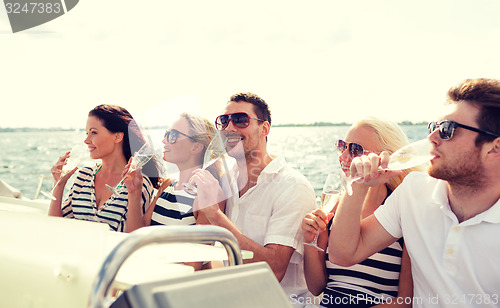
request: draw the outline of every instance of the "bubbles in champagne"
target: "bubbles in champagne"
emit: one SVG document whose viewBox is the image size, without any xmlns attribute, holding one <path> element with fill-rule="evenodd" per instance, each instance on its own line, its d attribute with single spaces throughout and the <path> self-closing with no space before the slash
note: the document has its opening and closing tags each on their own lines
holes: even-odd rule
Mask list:
<svg viewBox="0 0 500 308">
<path fill-rule="evenodd" d="M 321 208 L 323 212 L 328 213 L 332 210 L 336 203 L 340 194 L 340 190 L 331 190 L 324 192 L 323 191 L 321 198 Z"/>
</svg>

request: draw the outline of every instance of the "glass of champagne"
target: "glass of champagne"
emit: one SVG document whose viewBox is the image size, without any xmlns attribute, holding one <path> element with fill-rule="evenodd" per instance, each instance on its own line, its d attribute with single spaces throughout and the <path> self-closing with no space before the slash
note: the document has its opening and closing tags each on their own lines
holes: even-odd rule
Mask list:
<svg viewBox="0 0 500 308">
<path fill-rule="evenodd" d="M 77 144 L 70 150 L 69 157 L 66 161 L 66 164 L 62 168 L 61 173 L 58 179 L 55 183 L 49 192 L 40 191 L 43 195 L 52 200 L 58 200 L 53 194 L 55 189 L 63 177 L 73 170 L 88 153 L 88 147 L 84 144 Z"/>
<path fill-rule="evenodd" d="M 432 146 L 430 139 L 426 138 L 407 145 L 390 155 L 390 160 L 386 169 L 379 168 L 381 170 L 403 170 L 427 163 L 433 157 L 430 153 Z M 344 172 L 340 171 L 340 177 L 343 185 L 348 195 L 352 195 L 352 183 L 363 178 L 363 176 L 353 176 L 347 177 Z"/>
<path fill-rule="evenodd" d="M 207 147 L 206 151 L 204 155 L 202 170 L 206 169 L 216 162 L 220 157 L 226 153 L 226 149 L 227 139 L 226 137 L 221 135 L 219 131 L 216 131 L 215 135 Z M 193 185 L 189 183 L 182 183 L 183 187 L 186 192 L 191 195 L 197 195 L 197 189 L 196 185 Z"/>
<path fill-rule="evenodd" d="M 115 195 L 119 195 L 121 190 L 125 187 L 123 183 L 126 178 L 131 172 L 143 167 L 154 155 L 154 150 L 152 146 L 147 143 L 145 143 L 134 155 L 131 162 L 130 166 L 127 172 L 115 187 L 111 186 L 107 184 L 104 185 Z"/>
<path fill-rule="evenodd" d="M 338 175 L 334 174 L 329 174 L 325 182 L 322 193 L 320 205 L 320 209 L 327 215 L 334 207 L 340 195 L 341 191 L 341 182 Z M 317 245 L 317 242 L 320 231 L 320 229 L 318 229 L 312 242 L 310 243 L 303 243 L 313 247 L 321 251 L 325 251 Z"/>
</svg>

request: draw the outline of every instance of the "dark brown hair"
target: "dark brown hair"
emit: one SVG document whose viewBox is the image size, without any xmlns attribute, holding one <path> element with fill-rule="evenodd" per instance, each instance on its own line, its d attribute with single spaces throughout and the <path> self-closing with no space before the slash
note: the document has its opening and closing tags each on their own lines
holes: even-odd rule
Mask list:
<svg viewBox="0 0 500 308">
<path fill-rule="evenodd" d="M 271 125 L 271 114 L 267 103 L 261 98 L 257 95 L 252 93 L 247 92 L 245 93 L 239 93 L 235 94 L 230 97 L 230 102 L 238 102 L 243 101 L 254 105 L 254 110 L 258 118 L 265 121 L 269 122 Z"/>
<path fill-rule="evenodd" d="M 476 106 L 481 110 L 476 120 L 480 129 L 485 130 L 500 135 L 500 80 L 480 78 L 478 79 L 468 79 L 453 87 L 448 92 L 448 103 L 457 103 L 464 101 Z M 476 146 L 480 146 L 482 143 L 493 141 L 496 137 L 479 133 L 475 141 Z"/>
<path fill-rule="evenodd" d="M 137 124 L 130 113 L 124 108 L 116 105 L 102 104 L 91 110 L 88 115 L 96 117 L 102 121 L 104 127 L 111 132 L 115 133 L 120 132 L 124 134 L 122 145 L 122 149 L 127 162 L 133 154 L 137 151 L 146 143 L 143 135 Z M 143 171 L 150 179 L 154 187 L 157 187 L 159 174 L 156 162 L 152 159 L 143 167 Z"/>
</svg>

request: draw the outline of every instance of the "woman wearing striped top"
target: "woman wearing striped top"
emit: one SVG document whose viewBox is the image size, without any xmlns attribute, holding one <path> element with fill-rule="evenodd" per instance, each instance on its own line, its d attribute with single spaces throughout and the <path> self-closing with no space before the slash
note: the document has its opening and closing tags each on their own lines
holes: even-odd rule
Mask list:
<svg viewBox="0 0 500 308">
<path fill-rule="evenodd" d="M 413 287 L 409 257 L 404 248 L 402 239 L 356 265 L 349 267 L 342 267 L 331 263 L 326 253 L 318 250 L 313 247 L 305 245 L 304 268 L 306 280 L 309 290 L 315 295 L 323 294 L 321 301 L 321 307 L 371 307 L 381 305 L 412 306 L 408 301 L 412 298 Z M 346 136 L 346 141 L 340 140 L 336 143 L 341 170 L 349 176 L 350 165 L 353 158 L 370 152 L 377 153 L 384 151 L 393 152 L 407 144 L 408 140 L 400 127 L 391 122 L 375 118 L 366 118 L 354 124 L 349 130 Z M 316 210 L 306 215 L 301 225 L 304 232 L 304 242 L 311 242 L 318 228 L 321 229 L 317 244 L 327 252 L 329 232 L 324 232 L 336 209 L 326 215 L 320 210 Z M 370 188 L 364 203 L 362 213 L 363 218 L 368 216 L 385 201 L 387 197 L 402 181 L 405 175 L 413 170 L 406 170 L 400 177 L 392 179 L 383 185 Z"/>
<path fill-rule="evenodd" d="M 194 170 L 201 168 L 206 150 L 211 138 L 215 133 L 215 126 L 209 121 L 199 116 L 183 113 L 178 120 L 174 122 L 169 130 L 165 133 L 164 144 L 164 160 L 177 165 L 180 177 L 176 180 L 169 179 L 163 182 L 149 209 L 144 213 L 140 205 L 140 195 L 139 190 L 140 178 L 138 173 L 132 172 L 125 182 L 131 198 L 129 217 L 130 228 L 134 229 L 151 225 L 179 225 L 210 224 L 202 212 L 192 210 L 196 207 L 197 198 L 184 191 L 182 183 L 188 183 Z M 219 181 L 221 172 L 220 163 L 217 162 L 207 169 Z M 218 205 L 224 210 L 225 203 L 223 202 Z"/>
<path fill-rule="evenodd" d="M 75 181 L 68 196 L 61 208 L 61 201 L 63 194 L 64 188 L 69 178 L 78 168 L 62 178 L 55 190 L 53 195 L 58 199 L 51 202 L 48 215 L 103 223 L 107 223 L 112 230 L 123 232 L 131 231 L 127 229 L 128 191 L 123 189 L 119 196 L 114 196 L 110 190 L 106 188 L 104 184 L 115 185 L 121 180 L 123 170 L 133 153 L 144 144 L 143 137 L 129 112 L 122 107 L 111 105 L 99 105 L 89 112 L 86 127 L 87 137 L 84 142 L 89 147 L 91 159 L 100 159 L 102 162 L 93 167 L 86 167 L 78 170 Z M 153 186 L 157 183 L 158 172 L 152 159 L 146 166 L 150 178 L 141 176 L 141 185 L 140 202 L 141 209 L 144 213 L 149 206 L 153 192 Z M 51 170 L 55 180 L 59 178 L 62 167 L 70 154 L 66 152 L 58 161 Z"/>
</svg>

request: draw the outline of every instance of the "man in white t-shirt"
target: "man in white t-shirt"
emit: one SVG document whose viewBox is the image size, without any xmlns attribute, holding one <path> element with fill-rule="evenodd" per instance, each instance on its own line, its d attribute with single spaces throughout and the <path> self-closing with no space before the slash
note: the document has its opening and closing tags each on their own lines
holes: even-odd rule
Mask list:
<svg viewBox="0 0 500 308">
<path fill-rule="evenodd" d="M 227 148 L 228 154 L 236 159 L 237 178 L 232 197 L 227 200 L 225 215 L 217 206 L 203 209 L 212 224 L 224 227 L 231 231 L 237 239 L 241 249 L 252 251 L 254 255 L 253 259 L 244 261 L 249 262 L 264 261 L 268 263 L 293 305 L 301 308 L 312 302 L 311 295 L 307 289 L 304 276 L 302 259 L 303 251 L 302 232 L 300 226 L 302 218 L 316 207 L 314 189 L 302 174 L 288 166 L 283 157 L 272 155 L 267 152 L 267 137 L 271 128 L 271 118 L 267 103 L 257 95 L 250 93 L 239 93 L 232 96 L 227 104 L 223 114 L 217 117 L 216 126 L 228 139 Z M 200 169 L 193 177 L 193 182 L 213 181 L 208 173 Z M 199 190 L 198 199 L 203 200 L 205 192 Z"/>
<path fill-rule="evenodd" d="M 385 168 L 389 160 L 388 153 L 372 154 L 354 159 L 351 165 L 351 174 L 363 174 L 365 179 L 353 184 L 354 195 L 343 198 L 336 213 L 329 243 L 331 261 L 344 266 L 354 264 L 395 241 L 403 236 L 411 259 L 414 288 L 413 307 L 500 307 L 500 97 L 500 81 L 489 79 L 466 80 L 448 91 L 448 102 L 452 110 L 437 122 L 430 122 L 428 139 L 433 143 L 430 152 L 432 156 L 427 173 L 411 173 L 388 199 L 372 216 L 360 221 L 360 213 L 363 200 L 369 187 L 386 181 L 389 177 L 397 175 L 399 171 L 379 171 L 379 167 Z"/>
</svg>

